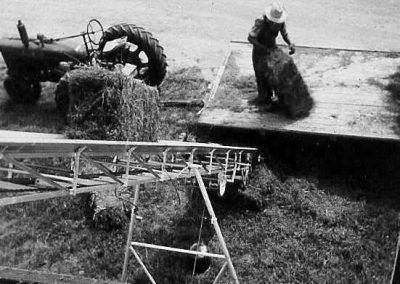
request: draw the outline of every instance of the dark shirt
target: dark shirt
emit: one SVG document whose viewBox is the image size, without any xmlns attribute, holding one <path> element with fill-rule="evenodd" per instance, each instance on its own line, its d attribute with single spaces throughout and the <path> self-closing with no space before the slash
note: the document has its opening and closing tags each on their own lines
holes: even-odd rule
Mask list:
<svg viewBox="0 0 400 284">
<path fill-rule="evenodd" d="M 281 23 L 276 23 L 266 20 L 264 15 L 264 18 L 255 20 L 255 23 L 251 30 L 249 34 L 249 38 L 257 39 L 259 43 L 268 47 L 272 48 L 276 47 L 276 38 L 280 32 L 283 38 L 287 43 L 288 39 L 288 33 L 286 29 L 286 25 L 285 22 Z"/>
</svg>

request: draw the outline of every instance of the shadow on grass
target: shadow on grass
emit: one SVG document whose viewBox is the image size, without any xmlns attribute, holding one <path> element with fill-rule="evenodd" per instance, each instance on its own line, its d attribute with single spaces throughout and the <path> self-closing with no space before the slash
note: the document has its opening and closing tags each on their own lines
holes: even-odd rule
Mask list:
<svg viewBox="0 0 400 284">
<path fill-rule="evenodd" d="M 65 124 L 63 117 L 57 113 L 57 110 L 54 102 L 45 101 L 41 101 L 36 104 L 27 105 L 17 104 L 7 99 L 0 104 L 0 128 L 10 130 L 14 130 L 32 132 L 58 133 L 62 132 Z"/>
<path fill-rule="evenodd" d="M 184 193 L 180 193 L 182 201 L 181 205 L 176 205 L 176 196 L 174 196 L 172 188 L 167 189 L 173 194 L 166 193 L 167 187 L 162 192 L 163 198 L 158 197 L 154 198 L 154 194 L 149 191 L 142 193 L 143 207 L 148 207 L 144 204 L 151 200 L 152 206 L 163 206 L 162 215 L 152 215 L 146 214 L 149 223 L 145 223 L 139 224 L 146 230 L 134 235 L 139 238 L 148 243 L 153 243 L 159 245 L 170 246 L 183 249 L 188 249 L 199 240 L 209 246 L 209 252 L 223 254 L 218 242 L 216 242 L 216 235 L 199 189 L 196 187 L 191 188 L 185 188 Z M 142 257 L 157 283 L 199 283 L 211 283 L 218 273 L 223 264 L 221 260 L 211 259 L 211 268 L 203 274 L 193 274 L 194 264 L 194 258 L 188 255 L 162 251 L 158 250 L 145 250 L 138 248 L 138 251 Z M 226 198 L 220 199 L 215 191 L 210 191 L 209 195 L 218 216 L 224 219 L 222 215 L 229 214 L 230 211 L 243 212 L 250 208 L 253 204 L 244 202 L 245 198 L 232 194 Z M 143 271 L 139 268 L 133 273 L 132 278 L 136 283 L 150 283 Z M 202 260 L 198 259 L 197 267 L 203 265 Z M 135 260 L 131 267 L 137 266 Z M 173 206 L 178 206 L 174 211 Z"/>
<path fill-rule="evenodd" d="M 312 177 L 320 179 L 337 179 L 347 183 L 353 192 L 358 192 L 361 198 L 369 198 L 373 201 L 388 196 L 396 197 L 397 188 L 400 181 L 400 176 L 398 170 L 400 166 L 400 146 L 397 142 L 379 140 L 361 139 L 345 137 L 333 137 L 321 135 L 313 135 L 303 134 L 294 135 L 289 133 L 275 132 L 262 133 L 248 130 L 237 130 L 228 128 L 208 127 L 201 127 L 201 139 L 229 145 L 250 146 L 259 148 L 268 166 L 281 180 L 285 180 L 288 176 L 299 176 Z M 397 206 L 394 201 L 392 206 Z"/>
<path fill-rule="evenodd" d="M 150 227 L 151 233 L 145 236 L 145 242 L 183 249 L 189 249 L 195 243 L 197 243 L 199 236 L 202 242 L 208 244 L 213 234 L 211 227 L 210 220 L 207 213 L 204 214 L 203 225 L 200 231 L 200 225 L 203 214 L 203 203 L 195 201 L 189 201 L 180 212 L 176 212 L 176 216 L 171 216 L 167 223 L 159 223 L 154 227 Z M 196 274 L 192 275 L 194 262 L 194 258 L 186 254 L 176 253 L 158 250 L 147 251 L 143 253 L 143 250 L 139 250 L 147 264 L 149 270 L 157 283 L 191 283 L 192 279 L 196 279 L 200 276 Z M 141 269 L 132 279 L 137 283 L 151 283 Z"/>
<path fill-rule="evenodd" d="M 265 201 L 264 211 L 257 213 L 248 211 L 219 208 L 217 214 L 225 235 L 229 236 L 230 251 L 233 252 L 235 265 L 245 283 L 252 283 L 258 279 L 263 279 L 265 283 L 281 283 L 300 282 L 304 283 L 337 282 L 366 283 L 371 282 L 389 282 L 399 228 L 398 217 L 400 209 L 398 192 L 400 160 L 400 145 L 394 142 L 347 138 L 332 138 L 325 136 L 298 135 L 279 133 L 262 134 L 254 132 L 220 129 L 208 129 L 208 139 L 214 142 L 259 147 L 264 158 L 262 163 L 256 166 L 251 184 Z"/>
</svg>

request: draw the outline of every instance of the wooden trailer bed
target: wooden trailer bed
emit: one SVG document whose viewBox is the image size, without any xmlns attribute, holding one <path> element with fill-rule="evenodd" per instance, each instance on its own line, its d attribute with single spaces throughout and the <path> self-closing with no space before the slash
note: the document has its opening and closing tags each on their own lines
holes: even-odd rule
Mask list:
<svg viewBox="0 0 400 284">
<path fill-rule="evenodd" d="M 389 52 L 345 50 L 309 47 L 297 47 L 296 53 L 293 58 L 309 88 L 315 102 L 315 106 L 308 117 L 297 120 L 288 119 L 283 114 L 268 112 L 257 106 L 249 104 L 249 100 L 256 96 L 256 87 L 251 58 L 252 47 L 249 43 L 235 41 L 230 43 L 230 49 L 219 71 L 212 90 L 205 99 L 206 107 L 202 110 L 199 120 L 199 124 L 215 127 L 226 127 L 267 131 L 276 131 L 347 136 L 392 140 L 400 140 L 400 53 Z"/>
</svg>

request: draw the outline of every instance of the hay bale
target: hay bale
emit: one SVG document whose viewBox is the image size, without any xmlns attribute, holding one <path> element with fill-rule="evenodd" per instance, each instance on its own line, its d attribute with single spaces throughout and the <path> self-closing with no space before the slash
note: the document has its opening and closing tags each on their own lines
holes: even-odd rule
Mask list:
<svg viewBox="0 0 400 284">
<path fill-rule="evenodd" d="M 255 71 L 261 73 L 267 82 L 274 90 L 284 111 L 292 118 L 296 118 L 308 115 L 313 105 L 313 100 L 310 95 L 308 88 L 296 66 L 291 57 L 278 48 L 271 49 L 269 53 L 259 59 Z"/>
<path fill-rule="evenodd" d="M 160 117 L 158 104 L 159 98 L 157 89 L 146 85 L 140 81 L 119 72 L 93 67 L 86 67 L 71 71 L 63 78 L 58 87 L 58 95 L 64 95 L 63 101 L 69 104 L 67 137 L 75 139 L 89 139 L 131 141 L 157 141 Z M 115 195 L 113 191 L 106 192 L 91 193 L 87 199 L 89 203 L 84 205 L 91 207 L 93 226 L 107 230 L 120 229 L 128 219 L 129 213 L 125 210 L 131 208 Z M 82 161 L 81 169 L 87 173 L 94 169 L 90 165 Z"/>
<path fill-rule="evenodd" d="M 69 125 L 67 131 L 68 138 L 83 139 L 118 140 L 121 141 L 156 141 L 158 137 L 159 118 L 160 116 L 158 105 L 159 97 L 157 89 L 146 85 L 142 82 L 120 72 L 114 72 L 102 68 L 92 67 L 86 67 L 69 72 L 63 79 L 69 103 L 69 110 L 68 117 Z"/>
<path fill-rule="evenodd" d="M 90 210 L 91 215 L 90 218 L 92 225 L 97 228 L 107 231 L 111 231 L 122 228 L 125 224 L 129 222 L 130 216 L 130 205 L 125 201 L 127 197 L 123 199 L 117 198 L 113 190 L 109 190 L 105 191 L 99 191 L 94 193 L 90 193 L 88 203 Z"/>
</svg>

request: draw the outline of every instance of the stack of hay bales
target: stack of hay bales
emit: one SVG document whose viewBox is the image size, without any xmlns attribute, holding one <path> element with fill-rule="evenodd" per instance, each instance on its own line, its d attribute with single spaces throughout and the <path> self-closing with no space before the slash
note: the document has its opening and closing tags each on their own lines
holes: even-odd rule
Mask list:
<svg viewBox="0 0 400 284">
<path fill-rule="evenodd" d="M 270 49 L 270 52 L 261 58 L 259 60 L 256 67 L 256 72 L 260 72 L 264 77 L 267 82 L 274 90 L 279 100 L 280 104 L 289 117 L 294 118 L 302 117 L 308 115 L 313 106 L 313 100 L 310 95 L 308 88 L 291 57 L 284 52 L 280 48 Z"/>
<path fill-rule="evenodd" d="M 67 134 L 68 138 L 123 141 L 156 141 L 158 137 L 159 119 L 160 115 L 158 106 L 159 96 L 157 89 L 144 84 L 140 81 L 117 71 L 111 71 L 96 67 L 86 67 L 71 71 L 63 77 L 57 89 L 56 96 L 61 97 L 64 102 L 68 102 L 68 111 L 67 115 L 68 121 Z M 98 227 L 109 229 L 121 227 L 127 219 L 127 215 L 124 209 L 130 209 L 112 192 L 103 192 L 93 193 L 90 197 L 94 223 Z M 86 174 L 94 168 L 89 164 L 85 162 L 82 167 Z"/>
</svg>

